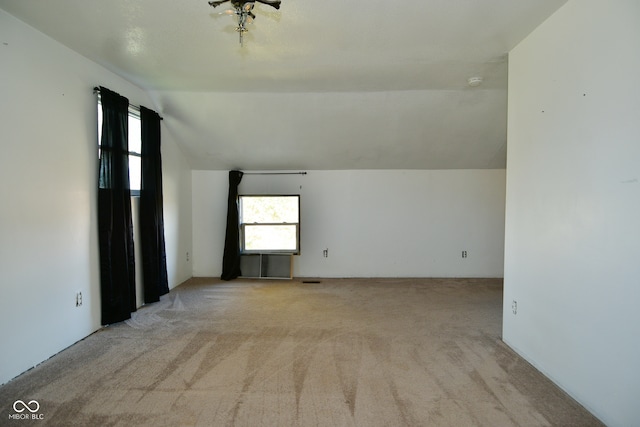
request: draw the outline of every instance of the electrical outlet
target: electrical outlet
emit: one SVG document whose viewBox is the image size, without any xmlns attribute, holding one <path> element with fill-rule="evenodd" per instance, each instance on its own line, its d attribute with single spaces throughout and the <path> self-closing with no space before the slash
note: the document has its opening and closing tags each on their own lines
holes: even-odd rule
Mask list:
<svg viewBox="0 0 640 427">
<path fill-rule="evenodd" d="M 324 249 L 323 252 L 323 257 L 328 258 L 328 248 L 326 249 Z"/>
<path fill-rule="evenodd" d="M 465 250 L 463 251 L 462 252 L 462 258 L 467 258 L 467 251 Z"/>
<path fill-rule="evenodd" d="M 190 255 L 188 251 L 186 253 L 186 261 L 189 262 L 190 260 Z"/>
<path fill-rule="evenodd" d="M 517 313 L 517 302 L 518 301 L 514 300 L 512 302 L 512 311 L 515 316 Z"/>
<path fill-rule="evenodd" d="M 76 295 L 76 307 L 78 307 L 82 306 L 82 294 L 81 292 L 77 292 Z"/>
</svg>

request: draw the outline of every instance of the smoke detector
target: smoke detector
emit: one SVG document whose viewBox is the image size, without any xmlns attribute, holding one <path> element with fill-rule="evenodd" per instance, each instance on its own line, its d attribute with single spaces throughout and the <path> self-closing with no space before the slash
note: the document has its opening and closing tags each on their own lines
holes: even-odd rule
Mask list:
<svg viewBox="0 0 640 427">
<path fill-rule="evenodd" d="M 483 78 L 478 76 L 474 77 L 472 77 L 468 78 L 468 85 L 471 87 L 476 87 L 481 85 L 483 81 Z"/>
</svg>

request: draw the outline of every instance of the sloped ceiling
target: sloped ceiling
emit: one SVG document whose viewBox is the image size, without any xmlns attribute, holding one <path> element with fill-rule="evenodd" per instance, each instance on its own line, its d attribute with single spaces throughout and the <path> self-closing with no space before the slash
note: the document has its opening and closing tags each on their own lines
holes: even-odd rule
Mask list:
<svg viewBox="0 0 640 427">
<path fill-rule="evenodd" d="M 408 0 L 403 2 L 318 0 L 313 1 L 283 0 L 279 11 L 257 2 L 254 11 L 256 18 L 240 47 L 233 18 L 222 14 L 229 2 L 214 9 L 204 0 L 0 0 L 0 8 L 146 90 L 164 118 L 167 132 L 177 141 L 194 169 L 226 170 L 236 168 L 248 170 L 305 169 L 464 169 L 505 168 L 506 157 L 507 52 L 567 1 L 563 0 Z M 476 76 L 484 78 L 480 87 L 469 87 L 466 79 Z"/>
</svg>

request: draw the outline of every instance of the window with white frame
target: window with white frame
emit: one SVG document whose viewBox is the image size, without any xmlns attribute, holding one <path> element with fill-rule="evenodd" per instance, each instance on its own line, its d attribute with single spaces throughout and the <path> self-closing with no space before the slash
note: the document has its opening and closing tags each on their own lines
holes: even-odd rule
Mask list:
<svg viewBox="0 0 640 427">
<path fill-rule="evenodd" d="M 300 254 L 300 195 L 239 195 L 240 247 L 242 253 L 279 253 Z"/>
<path fill-rule="evenodd" d="M 141 187 L 141 127 L 140 112 L 130 106 L 128 114 L 128 154 L 130 187 L 132 196 L 139 196 Z M 98 155 L 101 156 L 100 148 L 102 132 L 102 108 L 99 96 L 98 99 Z"/>
</svg>

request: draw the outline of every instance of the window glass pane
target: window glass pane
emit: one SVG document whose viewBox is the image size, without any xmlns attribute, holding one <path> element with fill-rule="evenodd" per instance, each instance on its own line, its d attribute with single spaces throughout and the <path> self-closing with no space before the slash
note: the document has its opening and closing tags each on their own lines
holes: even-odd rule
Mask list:
<svg viewBox="0 0 640 427">
<path fill-rule="evenodd" d="M 277 251 L 297 251 L 296 225 L 245 225 L 244 230 L 244 239 L 245 241 L 244 250 L 249 251 L 258 251 L 262 250 Z"/>
<path fill-rule="evenodd" d="M 244 223 L 297 223 L 299 220 L 298 203 L 299 198 L 296 196 L 241 196 L 242 215 L 241 220 Z"/>
<path fill-rule="evenodd" d="M 141 119 L 131 114 L 129 114 L 128 127 L 128 146 L 129 152 L 141 154 Z"/>
<path fill-rule="evenodd" d="M 129 168 L 130 186 L 131 190 L 141 190 L 141 157 L 132 155 L 129 155 Z"/>
<path fill-rule="evenodd" d="M 128 114 L 128 147 L 130 152 L 141 154 L 141 122 L 140 118 L 130 113 Z M 130 186 L 131 190 L 138 191 L 141 189 L 141 160 L 140 156 L 135 156 L 129 155 L 129 170 Z M 101 104 L 99 100 L 97 104 L 98 120 L 98 156 L 99 158 L 101 153 L 100 146 L 102 131 L 102 122 L 103 120 Z"/>
<path fill-rule="evenodd" d="M 101 153 L 100 147 L 102 132 L 102 125 L 103 117 L 101 104 L 99 101 L 97 105 L 98 117 L 98 147 L 99 147 L 98 152 L 98 156 L 100 159 Z"/>
</svg>

